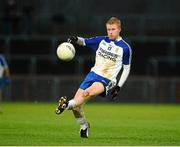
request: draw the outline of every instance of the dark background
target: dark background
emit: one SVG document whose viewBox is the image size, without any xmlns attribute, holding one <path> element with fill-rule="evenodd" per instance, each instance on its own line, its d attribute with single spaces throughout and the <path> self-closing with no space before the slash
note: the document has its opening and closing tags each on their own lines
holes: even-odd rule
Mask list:
<svg viewBox="0 0 180 147">
<path fill-rule="evenodd" d="M 122 36 L 131 46 L 133 51 L 132 68 L 132 74 L 137 75 L 143 75 L 148 73 L 157 72 L 161 75 L 167 76 L 171 75 L 176 76 L 180 75 L 179 60 L 180 53 L 179 49 L 180 45 L 179 35 L 180 31 L 180 11 L 179 7 L 180 3 L 178 0 L 125 0 L 127 1 L 117 0 L 108 1 L 100 0 L 67 0 L 14 0 L 0 0 L 0 52 L 6 54 L 9 60 L 12 74 L 26 74 L 30 72 L 34 72 L 38 74 L 63 74 L 76 72 L 75 68 L 73 72 L 74 63 L 68 63 L 68 66 L 72 67 L 70 71 L 62 71 L 57 70 L 65 63 L 58 63 L 52 58 L 56 58 L 55 51 L 58 44 L 66 40 L 69 35 L 76 35 L 84 37 L 89 37 L 99 35 L 106 35 L 105 23 L 108 18 L 114 15 L 122 20 Z M 93 54 L 87 48 L 77 47 L 77 56 L 88 56 Z M 33 58 L 36 65 L 36 71 L 32 71 L 29 66 L 32 66 Z M 155 68 L 152 60 L 155 60 L 158 64 L 158 72 Z M 82 73 L 87 72 L 89 68 L 84 67 Z M 92 60 L 85 61 L 93 65 L 93 57 Z M 17 60 L 17 56 L 21 56 Z"/>
<path fill-rule="evenodd" d="M 65 90 L 60 90 L 57 85 L 62 86 L 63 76 L 66 76 L 66 83 L 68 80 L 76 78 L 75 83 L 76 86 L 72 86 L 73 91 L 78 87 L 76 84 L 80 82 L 81 77 L 87 73 L 94 64 L 94 55 L 88 48 L 75 45 L 76 49 L 76 57 L 70 62 L 63 62 L 59 60 L 56 55 L 56 49 L 59 44 L 67 40 L 70 35 L 76 35 L 84 37 L 89 37 L 101 35 L 106 35 L 105 23 L 110 17 L 115 16 L 122 20 L 122 37 L 131 45 L 133 53 L 131 73 L 129 78 L 129 82 L 125 87 L 124 93 L 120 94 L 129 102 L 135 101 L 168 102 L 180 102 L 180 81 L 179 83 L 180 67 L 180 4 L 180 0 L 114 0 L 109 1 L 101 0 L 0 0 L 0 53 L 4 54 L 8 61 L 13 82 L 10 92 L 11 96 L 19 99 L 36 100 L 36 96 L 33 95 L 35 91 L 40 93 L 38 97 L 46 95 L 46 100 L 56 96 L 62 95 Z M 47 93 L 47 89 L 52 89 L 51 93 Z M 41 92 L 36 88 L 41 86 Z M 23 93 L 18 92 L 20 89 Z M 43 82 L 36 82 L 39 80 Z M 26 89 L 21 90 L 22 87 Z M 71 85 L 66 85 L 67 87 Z"/>
</svg>

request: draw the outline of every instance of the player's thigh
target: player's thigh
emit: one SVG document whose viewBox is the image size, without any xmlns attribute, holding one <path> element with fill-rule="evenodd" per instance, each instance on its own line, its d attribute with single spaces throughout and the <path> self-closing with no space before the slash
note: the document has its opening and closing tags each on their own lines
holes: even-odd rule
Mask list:
<svg viewBox="0 0 180 147">
<path fill-rule="evenodd" d="M 88 94 L 88 96 L 86 98 L 87 100 L 102 93 L 103 91 L 104 93 L 104 85 L 100 82 L 94 82 L 91 86 L 84 91 L 84 92 Z"/>
<path fill-rule="evenodd" d="M 76 102 L 77 106 L 79 106 L 83 104 L 88 100 L 94 97 L 95 96 L 96 96 L 102 93 L 103 91 L 104 93 L 104 85 L 100 82 L 94 82 L 91 86 L 84 90 L 79 88 L 76 93 L 74 97 L 74 99 Z"/>
</svg>

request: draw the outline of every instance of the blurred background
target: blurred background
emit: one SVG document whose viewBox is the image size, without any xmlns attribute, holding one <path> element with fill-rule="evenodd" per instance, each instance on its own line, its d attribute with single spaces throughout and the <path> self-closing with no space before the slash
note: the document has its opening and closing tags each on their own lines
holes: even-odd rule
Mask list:
<svg viewBox="0 0 180 147">
<path fill-rule="evenodd" d="M 45 101 L 49 102 L 57 101 L 60 96 L 65 95 L 72 97 L 85 75 L 87 74 L 94 63 L 94 55 L 88 48 L 76 46 L 76 57 L 70 62 L 63 62 L 59 60 L 56 55 L 56 49 L 59 44 L 67 39 L 71 35 L 76 35 L 84 37 L 89 37 L 101 35 L 106 35 L 105 23 L 110 17 L 115 16 L 121 19 L 122 23 L 122 37 L 129 43 L 132 48 L 133 53 L 131 73 L 120 94 L 117 102 L 146 103 L 180 103 L 180 24 L 180 0 L 114 0 L 109 1 L 101 0 L 0 0 L 0 53 L 4 55 L 8 62 L 11 76 L 11 84 L 2 90 L 2 97 L 3 101 L 36 101 Z M 110 98 L 103 98 L 99 97 L 91 101 L 106 102 L 111 102 Z"/>
</svg>

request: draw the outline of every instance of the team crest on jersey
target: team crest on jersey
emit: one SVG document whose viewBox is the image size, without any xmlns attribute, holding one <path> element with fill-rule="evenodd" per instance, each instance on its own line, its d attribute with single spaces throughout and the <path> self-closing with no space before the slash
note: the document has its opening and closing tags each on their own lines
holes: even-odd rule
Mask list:
<svg viewBox="0 0 180 147">
<path fill-rule="evenodd" d="M 112 45 L 109 45 L 108 48 L 108 50 L 111 50 L 112 49 Z"/>
</svg>

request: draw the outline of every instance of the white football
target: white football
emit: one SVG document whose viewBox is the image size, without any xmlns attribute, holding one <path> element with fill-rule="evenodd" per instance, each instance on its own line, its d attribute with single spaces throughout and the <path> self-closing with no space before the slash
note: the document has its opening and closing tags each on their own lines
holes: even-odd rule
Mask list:
<svg viewBox="0 0 180 147">
<path fill-rule="evenodd" d="M 74 47 L 73 44 L 72 44 L 68 42 L 64 42 L 60 44 L 57 49 L 57 55 L 59 59 L 65 61 L 69 61 L 73 59 L 75 55 L 75 51 L 76 52 Z"/>
</svg>

